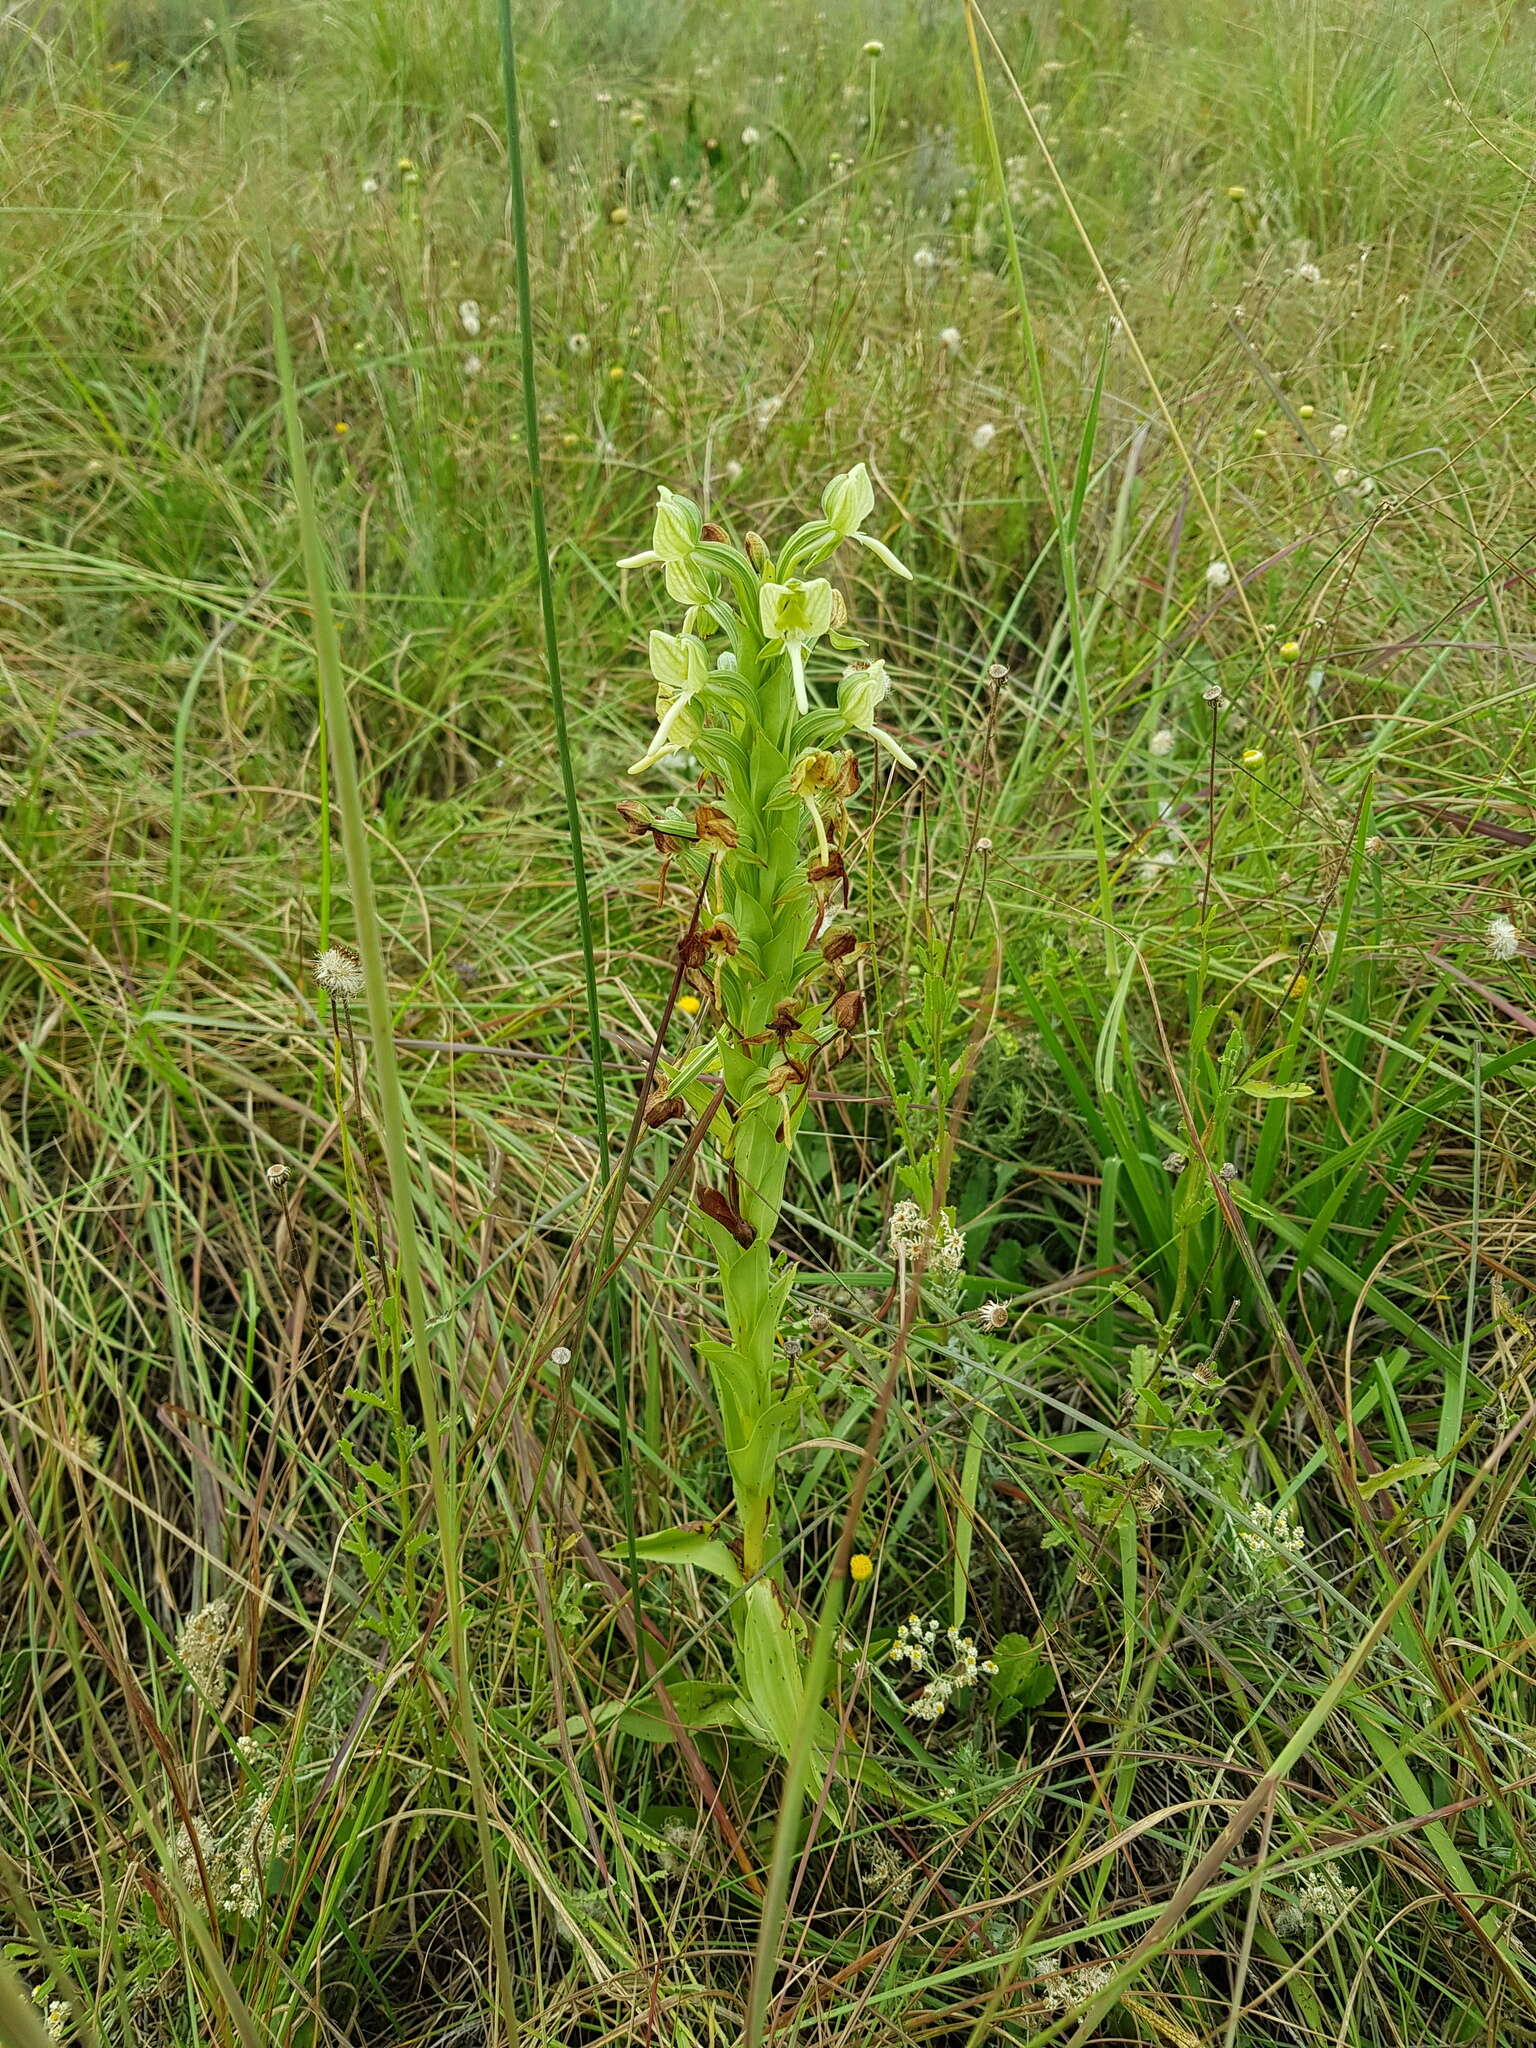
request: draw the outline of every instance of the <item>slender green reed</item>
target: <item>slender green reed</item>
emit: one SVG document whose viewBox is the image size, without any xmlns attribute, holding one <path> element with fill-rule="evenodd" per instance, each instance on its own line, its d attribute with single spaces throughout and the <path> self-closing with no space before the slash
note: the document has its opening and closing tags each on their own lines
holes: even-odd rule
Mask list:
<svg viewBox="0 0 1536 2048">
<path fill-rule="evenodd" d="M 494 1992 L 509 2043 L 518 2039 L 510 1961 L 500 1907 L 502 1894 L 465 1629 L 466 1607 L 460 1557 L 460 1514 L 452 1443 L 456 1429 L 451 1319 L 432 1324 L 426 1296 L 408 1131 L 408 1111 L 396 1053 L 381 922 L 373 884 L 366 823 L 323 540 L 314 499 L 279 280 L 269 252 L 267 263 L 268 297 L 292 485 L 296 500 L 320 691 L 328 737 L 328 765 L 335 791 L 357 949 L 361 962 L 404 1314 L 402 1320 L 421 1409 L 443 1574 L 444 1602 L 459 1740 L 470 1788 L 496 1977 Z M 445 1403 L 439 1396 L 439 1371 L 450 1395 Z M 440 1366 L 433 1335 L 448 1355 Z"/>
</svg>

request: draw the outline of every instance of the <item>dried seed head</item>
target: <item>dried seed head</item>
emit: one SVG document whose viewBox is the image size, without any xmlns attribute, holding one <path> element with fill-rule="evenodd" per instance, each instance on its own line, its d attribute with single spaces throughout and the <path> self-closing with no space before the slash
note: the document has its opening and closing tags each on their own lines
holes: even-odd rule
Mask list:
<svg viewBox="0 0 1536 2048">
<path fill-rule="evenodd" d="M 989 1300 L 976 1311 L 979 1324 L 984 1330 L 995 1333 L 1006 1329 L 1009 1319 L 1009 1314 L 1006 1304 L 996 1300 Z"/>
<path fill-rule="evenodd" d="M 336 941 L 321 952 L 315 962 L 315 976 L 320 986 L 336 1003 L 346 1005 L 359 1000 L 364 994 L 365 982 L 361 958 L 353 949 Z"/>
<path fill-rule="evenodd" d="M 278 1160 L 269 1164 L 265 1170 L 265 1179 L 270 1190 L 275 1194 L 280 1193 L 286 1186 L 289 1179 L 289 1169 L 286 1163 Z"/>
</svg>

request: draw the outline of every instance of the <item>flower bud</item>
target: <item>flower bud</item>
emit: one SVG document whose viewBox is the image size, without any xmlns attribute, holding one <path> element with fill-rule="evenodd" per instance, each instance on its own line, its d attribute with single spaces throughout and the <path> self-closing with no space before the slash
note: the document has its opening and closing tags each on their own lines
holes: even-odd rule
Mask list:
<svg viewBox="0 0 1536 2048">
<path fill-rule="evenodd" d="M 745 536 L 743 545 L 749 561 L 754 569 L 760 573 L 771 569 L 771 554 L 766 542 L 757 532 L 748 532 Z"/>
</svg>

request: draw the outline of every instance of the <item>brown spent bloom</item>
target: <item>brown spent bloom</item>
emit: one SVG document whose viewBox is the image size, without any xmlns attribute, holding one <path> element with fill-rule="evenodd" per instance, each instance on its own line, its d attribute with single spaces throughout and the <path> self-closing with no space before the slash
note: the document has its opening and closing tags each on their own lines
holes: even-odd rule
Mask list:
<svg viewBox="0 0 1536 2048">
<path fill-rule="evenodd" d="M 851 989 L 842 991 L 832 1000 L 829 1009 L 832 1020 L 843 1034 L 857 1031 L 862 1021 L 864 1006 L 864 1000 L 861 990 Z"/>
<path fill-rule="evenodd" d="M 709 803 L 701 803 L 695 808 L 694 821 L 698 843 L 702 846 L 713 845 L 727 850 L 735 848 L 739 843 L 739 835 L 733 821 L 724 809 Z"/>
<path fill-rule="evenodd" d="M 658 1092 L 651 1097 L 644 1110 L 642 1120 L 645 1127 L 652 1130 L 660 1128 L 668 1123 L 685 1118 L 687 1114 L 687 1104 L 681 1095 L 662 1095 Z"/>
<path fill-rule="evenodd" d="M 721 1191 L 707 1187 L 698 1191 L 696 1198 L 699 1207 L 704 1214 L 727 1231 L 742 1249 L 748 1249 L 755 1243 L 757 1234 L 755 1229 Z"/>
</svg>

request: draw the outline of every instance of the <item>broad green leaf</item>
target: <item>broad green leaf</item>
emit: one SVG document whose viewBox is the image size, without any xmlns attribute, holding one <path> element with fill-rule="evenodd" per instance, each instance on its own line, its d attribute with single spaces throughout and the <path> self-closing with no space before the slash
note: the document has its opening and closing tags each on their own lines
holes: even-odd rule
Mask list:
<svg viewBox="0 0 1536 2048">
<path fill-rule="evenodd" d="M 739 1701 L 736 1686 L 724 1682 L 680 1680 L 668 1684 L 668 1696 L 683 1727 L 691 1732 L 739 1725 Z M 625 1707 L 617 1717 L 618 1730 L 648 1742 L 663 1743 L 672 1740 L 672 1726 L 658 1703 L 651 1702 L 643 1706 Z"/>
<path fill-rule="evenodd" d="M 722 1539 L 683 1529 L 656 1531 L 638 1538 L 635 1547 L 638 1558 L 678 1566 L 690 1566 L 722 1578 L 735 1587 L 742 1583 L 741 1571 L 734 1554 Z"/>
<path fill-rule="evenodd" d="M 1313 1097 L 1316 1092 L 1312 1085 L 1304 1082 L 1286 1083 L 1270 1083 L 1246 1079 L 1238 1084 L 1240 1091 L 1253 1099 L 1262 1101 L 1285 1100 L 1301 1100 Z"/>
</svg>

